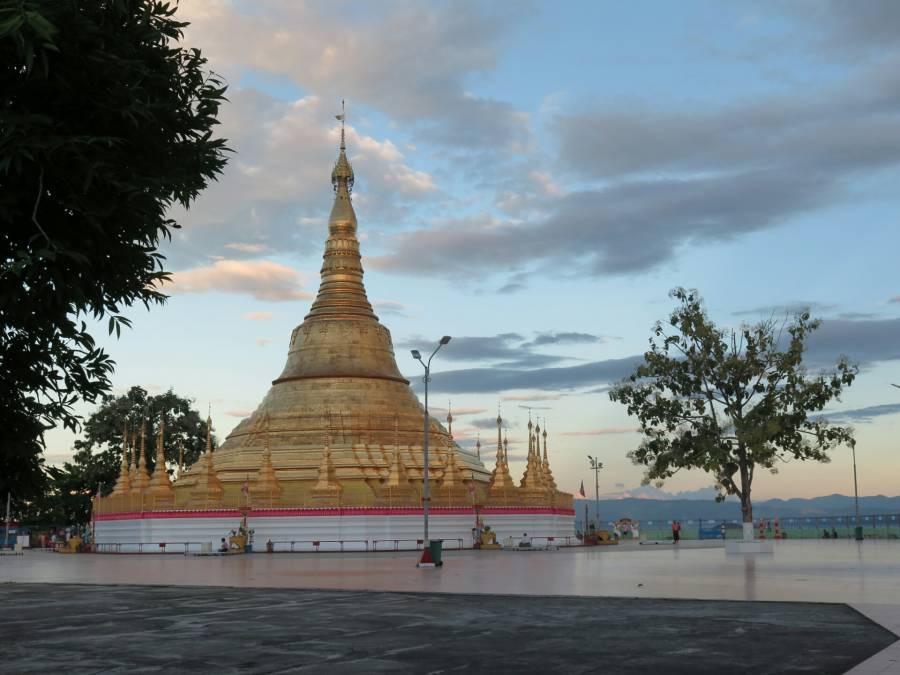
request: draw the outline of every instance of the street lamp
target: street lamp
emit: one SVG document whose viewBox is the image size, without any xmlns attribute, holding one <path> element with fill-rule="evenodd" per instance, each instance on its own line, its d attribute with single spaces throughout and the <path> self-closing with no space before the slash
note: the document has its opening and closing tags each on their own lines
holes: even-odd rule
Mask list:
<svg viewBox="0 0 900 675">
<path fill-rule="evenodd" d="M 855 447 L 855 441 L 851 441 L 850 446 L 851 444 L 853 467 L 854 487 L 855 509 L 855 538 L 858 542 L 863 540 L 863 529 L 860 521 L 857 474 Z"/>
<path fill-rule="evenodd" d="M 427 361 L 423 361 L 421 354 L 418 350 L 411 350 L 412 357 L 423 365 L 425 372 L 423 380 L 425 386 L 424 395 L 424 418 L 423 441 L 423 505 L 424 527 L 424 545 L 428 548 L 429 542 L 428 524 L 430 495 L 429 494 L 429 423 L 428 400 L 428 384 L 430 380 L 430 365 L 432 360 L 441 347 L 450 342 L 451 336 L 443 336 Z"/>
<path fill-rule="evenodd" d="M 598 532 L 600 528 L 599 509 L 599 470 L 604 468 L 602 463 L 598 459 L 588 455 L 590 466 L 595 472 L 595 503 Z M 587 530 L 587 523 L 585 523 L 585 527 Z"/>
</svg>

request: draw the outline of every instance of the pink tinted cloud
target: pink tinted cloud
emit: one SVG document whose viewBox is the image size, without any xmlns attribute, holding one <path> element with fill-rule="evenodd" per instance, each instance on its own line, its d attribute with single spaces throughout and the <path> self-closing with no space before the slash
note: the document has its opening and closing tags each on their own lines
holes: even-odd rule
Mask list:
<svg viewBox="0 0 900 675">
<path fill-rule="evenodd" d="M 523 401 L 527 402 L 532 401 L 536 401 L 557 400 L 561 398 L 562 394 L 534 393 L 532 394 L 513 394 L 501 396 L 501 401 Z"/>
<path fill-rule="evenodd" d="M 312 295 L 301 289 L 305 280 L 303 275 L 290 267 L 268 260 L 251 260 L 243 261 L 223 259 L 215 261 L 212 265 L 189 269 L 173 273 L 171 282 L 164 290 L 174 293 L 187 293 L 220 292 L 250 295 L 258 300 L 275 302 L 311 299 Z"/>
<path fill-rule="evenodd" d="M 252 312 L 247 312 L 242 315 L 244 319 L 252 321 L 262 321 L 270 319 L 274 316 L 273 312 L 263 311 L 256 311 Z"/>
</svg>

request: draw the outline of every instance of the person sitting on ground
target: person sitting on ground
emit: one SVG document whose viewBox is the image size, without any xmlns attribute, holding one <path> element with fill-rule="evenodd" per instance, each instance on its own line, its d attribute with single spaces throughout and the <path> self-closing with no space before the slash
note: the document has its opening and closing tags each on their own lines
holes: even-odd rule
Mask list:
<svg viewBox="0 0 900 675">
<path fill-rule="evenodd" d="M 531 545 L 531 541 L 527 534 L 527 532 L 523 533 L 523 536 L 520 541 L 519 546 L 522 547 L 530 547 Z"/>
<path fill-rule="evenodd" d="M 822 538 L 825 539 L 830 539 L 830 535 L 827 529 L 823 529 L 823 534 Z"/>
<path fill-rule="evenodd" d="M 219 550 L 219 552 L 227 552 L 229 549 L 228 545 L 225 538 L 223 538 L 225 537 L 221 538 L 221 544 Z"/>
<path fill-rule="evenodd" d="M 835 528 L 833 527 L 832 526 L 831 538 L 836 539 L 838 538 L 838 534 Z"/>
</svg>

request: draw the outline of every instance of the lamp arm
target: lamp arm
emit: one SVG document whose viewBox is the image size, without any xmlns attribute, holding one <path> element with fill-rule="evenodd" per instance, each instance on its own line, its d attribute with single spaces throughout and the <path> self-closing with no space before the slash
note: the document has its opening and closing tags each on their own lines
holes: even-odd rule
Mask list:
<svg viewBox="0 0 900 675">
<path fill-rule="evenodd" d="M 432 360 L 437 353 L 441 348 L 442 344 L 439 343 L 435 350 L 432 353 L 428 360 L 428 367 L 430 370 L 430 364 Z"/>
</svg>

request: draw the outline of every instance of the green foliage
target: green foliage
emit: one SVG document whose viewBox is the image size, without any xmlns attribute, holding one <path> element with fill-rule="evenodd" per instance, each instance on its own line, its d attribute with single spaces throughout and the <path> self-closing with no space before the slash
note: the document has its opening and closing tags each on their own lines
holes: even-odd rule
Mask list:
<svg viewBox="0 0 900 675">
<path fill-rule="evenodd" d="M 179 225 L 166 215 L 173 205 L 188 206 L 225 165 L 226 146 L 211 135 L 226 88 L 208 69 L 200 51 L 178 46 L 185 24 L 175 19 L 175 6 L 155 0 L 0 0 L 0 332 L 0 495 L 11 489 L 20 500 L 39 493 L 43 486 L 42 463 L 43 432 L 59 424 L 76 431 L 80 420 L 73 407 L 79 401 L 97 402 L 109 389 L 114 363 L 89 332 L 86 320 L 105 321 L 111 335 L 129 324 L 122 311 L 136 302 L 148 307 L 166 300 L 158 288 L 167 277 L 157 246 Z"/>
<path fill-rule="evenodd" d="M 148 470 L 151 474 L 155 467 L 156 446 L 161 417 L 165 420 L 163 446 L 167 465 L 178 465 L 182 448 L 185 467 L 193 464 L 205 449 L 207 423 L 192 406 L 193 401 L 179 396 L 171 390 L 152 397 L 141 387 L 134 386 L 125 394 L 117 397 L 105 396 L 100 407 L 83 423 L 83 437 L 76 440 L 73 460 L 62 467 L 47 468 L 48 481 L 43 494 L 21 509 L 24 521 L 49 525 L 58 524 L 86 523 L 90 520 L 91 498 L 99 490 L 102 495 L 110 493 L 119 475 L 123 451 L 123 434 L 127 424 L 130 448 L 134 433 L 139 433 L 143 422 L 145 430 L 145 454 Z"/>
<path fill-rule="evenodd" d="M 780 323 L 770 319 L 738 330 L 721 330 L 708 317 L 696 292 L 678 288 L 670 294 L 681 304 L 672 312 L 667 326 L 657 323 L 643 362 L 631 376 L 611 389 L 610 399 L 627 405 L 628 413 L 638 418 L 644 441 L 630 456 L 635 463 L 647 467 L 645 482 L 666 480 L 681 469 L 701 469 L 716 477 L 720 500 L 729 493 L 741 497 L 744 522 L 752 522 L 751 488 L 756 466 L 774 471 L 777 461 L 806 460 L 828 461 L 828 451 L 842 444 L 854 444 L 852 429 L 832 425 L 816 414 L 852 384 L 858 369 L 841 358 L 833 371 L 809 377 L 803 364 L 805 338 L 820 325 L 806 312 Z"/>
</svg>

